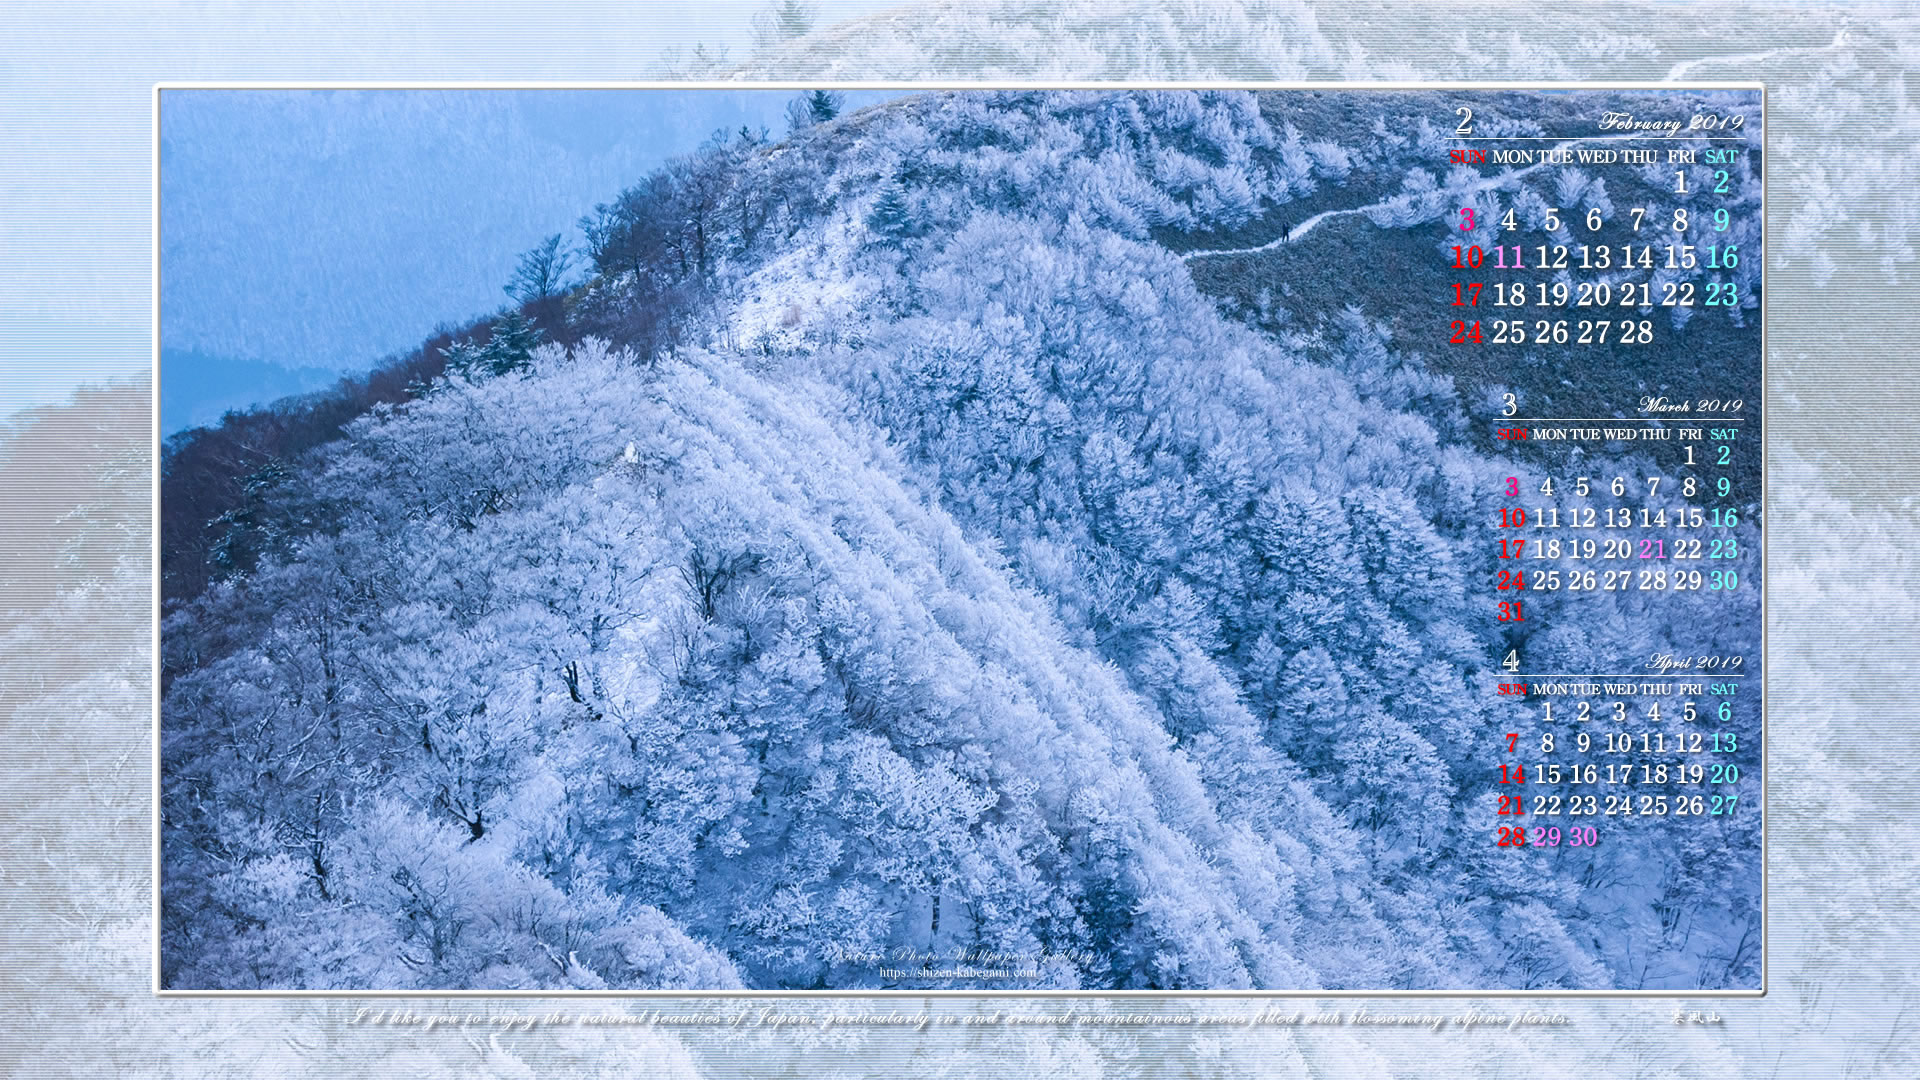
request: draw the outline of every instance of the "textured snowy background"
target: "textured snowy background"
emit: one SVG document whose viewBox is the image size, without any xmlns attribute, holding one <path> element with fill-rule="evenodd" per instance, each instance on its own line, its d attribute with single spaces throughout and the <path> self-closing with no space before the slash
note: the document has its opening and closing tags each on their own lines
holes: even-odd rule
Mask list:
<svg viewBox="0 0 1920 1080">
<path fill-rule="evenodd" d="M 137 503 L 85 497 L 67 502 L 114 573 L 7 582 L 6 608 L 35 608 L 0 640 L 8 826 L 0 843 L 7 1016 L 0 1055 L 10 1075 L 677 1076 L 883 1074 L 1562 1076 L 1911 1076 L 1920 1070 L 1920 1003 L 1912 939 L 1916 757 L 1911 748 L 1915 608 L 1913 475 L 1920 444 L 1904 429 L 1917 389 L 1909 367 L 1913 228 L 1920 225 L 1920 125 L 1906 80 L 1920 53 L 1920 18 L 1862 8 L 1589 5 L 1212 3 L 916 4 L 844 24 L 830 7 L 812 35 L 713 66 L 681 53 L 675 71 L 744 78 L 1763 79 L 1770 85 L 1771 754 L 1771 994 L 1762 1001 L 1712 1003 L 1724 1026 L 1675 1029 L 1671 1002 L 1500 1002 L 1481 1011 L 1564 1013 L 1574 1022 L 1547 1032 L 1161 1027 L 1059 1031 L 1000 1026 L 941 1027 L 924 1034 L 880 1028 L 557 1028 L 493 1037 L 483 1028 L 410 1033 L 350 1026 L 361 1001 L 152 999 L 150 981 L 147 515 Z M 148 79 L 622 79 L 650 74 L 673 33 L 685 50 L 700 32 L 627 7 L 581 5 L 542 14 L 487 8 L 252 13 L 208 5 L 77 18 L 28 9 L 0 68 L 11 132 L 5 247 L 0 376 L 10 394 L 56 370 L 96 376 L 144 366 L 125 338 L 146 312 Z M 132 417 L 101 404 L 87 460 L 124 478 L 150 467 Z M 9 505 L 57 505 L 31 460 L 0 476 Z M 1216 1014 L 1256 1004 L 1135 1000 L 1078 1011 Z M 545 1002 L 420 1002 L 414 1012 L 542 1013 Z M 784 1012 L 879 1011 L 880 1002 L 786 1002 Z M 611 1001 L 570 1012 L 644 1012 L 663 1003 Z M 1374 1014 L 1435 1011 L 1422 1002 L 1368 1001 Z"/>
</svg>

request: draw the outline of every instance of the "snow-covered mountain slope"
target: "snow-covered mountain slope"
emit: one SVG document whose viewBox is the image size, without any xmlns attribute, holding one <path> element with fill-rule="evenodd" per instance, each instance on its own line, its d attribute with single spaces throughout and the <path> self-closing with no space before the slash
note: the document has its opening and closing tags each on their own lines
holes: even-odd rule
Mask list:
<svg viewBox="0 0 1920 1080">
<path fill-rule="evenodd" d="M 1467 589 L 1485 575 L 1497 465 L 1462 440 L 1474 404 L 1379 329 L 1386 311 L 1321 312 L 1311 334 L 1265 332 L 1229 316 L 1195 285 L 1177 238 L 1233 233 L 1358 172 L 1406 174 L 1413 143 L 1353 145 L 1270 121 L 1254 94 L 935 94 L 859 111 L 770 144 L 747 136 L 711 144 L 609 203 L 593 226 L 597 272 L 544 347 L 505 321 L 416 400 L 375 409 L 318 452 L 257 472 L 218 546 L 220 578 L 165 623 L 163 977 L 176 987 L 742 987 L 1459 988 L 1751 983 L 1756 956 L 1737 947 L 1758 906 L 1711 862 L 1757 856 L 1757 825 L 1739 819 L 1524 864 L 1492 846 L 1484 676 L 1516 640 Z M 1593 618 L 1531 644 L 1537 655 L 1657 649 L 1665 628 L 1635 598 L 1595 598 Z M 1727 652 L 1754 649 L 1726 619 Z M 1689 911 L 1684 934 L 1653 913 Z"/>
</svg>

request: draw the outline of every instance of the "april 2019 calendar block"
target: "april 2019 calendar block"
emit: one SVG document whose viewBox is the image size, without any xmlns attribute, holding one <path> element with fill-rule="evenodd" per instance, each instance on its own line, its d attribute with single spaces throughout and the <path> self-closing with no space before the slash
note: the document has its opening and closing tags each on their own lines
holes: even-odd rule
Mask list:
<svg viewBox="0 0 1920 1080">
<path fill-rule="evenodd" d="M 504 282 L 513 301 L 327 392 L 171 433 L 162 467 L 160 978 L 162 990 L 808 993 L 1760 993 L 1764 988 L 1763 96 L 1758 86 L 765 91 L 787 130 L 729 124 L 567 221 Z M 256 193 L 212 149 L 251 118 L 418 124 L 434 107 L 378 111 L 377 92 L 160 91 L 163 381 L 191 374 L 196 325 L 248 326 L 254 286 L 195 272 Z M 523 90 L 577 137 L 618 94 L 698 116 L 719 115 L 713 89 Z"/>
</svg>

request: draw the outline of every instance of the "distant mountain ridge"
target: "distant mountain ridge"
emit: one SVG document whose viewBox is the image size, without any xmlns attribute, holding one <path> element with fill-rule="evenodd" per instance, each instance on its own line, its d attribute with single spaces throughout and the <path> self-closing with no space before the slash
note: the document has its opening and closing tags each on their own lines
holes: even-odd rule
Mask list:
<svg viewBox="0 0 1920 1080">
<path fill-rule="evenodd" d="M 164 439 L 189 428 L 214 426 L 226 413 L 255 411 L 276 401 L 325 390 L 346 375 L 330 369 L 213 355 L 189 350 L 163 350 L 161 357 L 163 376 L 160 380 L 161 433 Z"/>
</svg>

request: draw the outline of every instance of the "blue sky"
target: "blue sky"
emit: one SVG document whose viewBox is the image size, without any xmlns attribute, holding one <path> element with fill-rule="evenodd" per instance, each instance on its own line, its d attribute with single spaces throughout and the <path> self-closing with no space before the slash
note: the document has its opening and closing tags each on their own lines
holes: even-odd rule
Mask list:
<svg viewBox="0 0 1920 1080">
<path fill-rule="evenodd" d="M 164 429 L 213 419 L 274 367 L 306 370 L 304 377 L 262 383 L 288 393 L 325 383 L 325 373 L 363 370 L 382 357 L 410 349 L 444 323 L 461 323 L 500 308 L 519 253 L 556 231 L 577 243 L 576 219 L 672 155 L 691 149 L 718 129 L 763 128 L 780 137 L 791 91 L 747 90 L 222 90 L 162 91 L 160 148 L 161 326 Z M 174 373 L 192 374 L 190 397 L 169 392 Z"/>
</svg>

